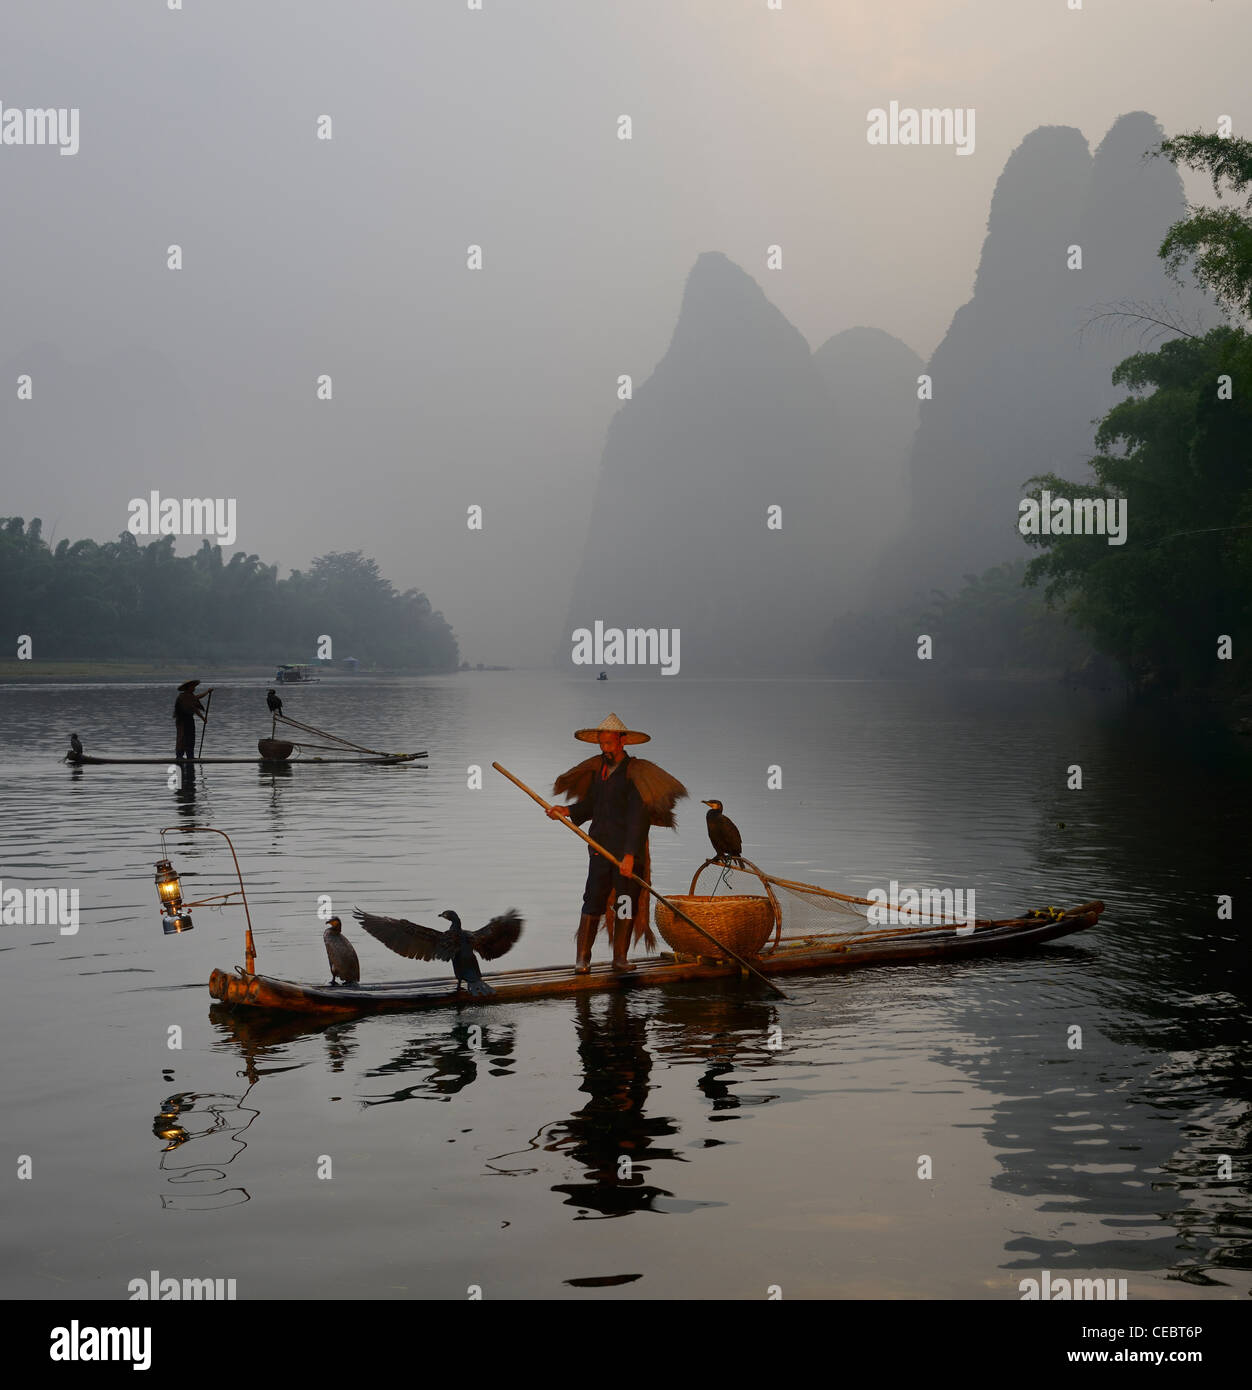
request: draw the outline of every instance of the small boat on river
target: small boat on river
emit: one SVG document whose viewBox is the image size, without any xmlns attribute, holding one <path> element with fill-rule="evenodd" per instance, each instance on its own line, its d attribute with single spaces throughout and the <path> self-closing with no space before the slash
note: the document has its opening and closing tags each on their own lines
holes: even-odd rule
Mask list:
<svg viewBox="0 0 1252 1390">
<path fill-rule="evenodd" d="M 633 972 L 617 973 L 607 964 L 593 966 L 589 974 L 576 975 L 572 964 L 482 974 L 494 993 L 475 999 L 455 995 L 446 976 L 420 980 L 331 986 L 289 981 L 237 969 L 234 974 L 214 969 L 209 984 L 209 994 L 223 1005 L 239 1009 L 287 1012 L 327 1018 L 370 1013 L 420 1010 L 468 1003 L 478 1006 L 601 991 L 649 988 L 671 983 L 733 978 L 742 973 L 739 966 L 726 960 L 664 953 L 635 961 Z M 751 966 L 762 974 L 806 973 L 930 959 L 947 959 L 1024 949 L 1095 926 L 1104 910 L 1104 902 L 1094 901 L 1063 911 L 1051 909 L 1012 919 L 976 922 L 966 926 L 898 928 L 849 936 L 785 936 L 753 958 Z"/>
<path fill-rule="evenodd" d="M 276 671 L 274 679 L 278 684 L 317 683 L 321 680 L 307 664 L 281 664 Z"/>
<path fill-rule="evenodd" d="M 414 752 L 391 752 L 374 749 L 278 713 L 272 719 L 272 732 L 279 724 L 329 741 L 319 744 L 308 740 L 294 741 L 271 737 L 258 739 L 256 755 L 229 757 L 197 757 L 191 760 L 196 765 L 245 764 L 273 768 L 280 766 L 336 764 L 396 765 L 413 763 L 425 767 L 419 760 L 428 757 L 427 749 Z M 166 757 L 93 756 L 82 753 L 80 744 L 65 755 L 64 761 L 72 766 L 99 765 L 167 765 L 179 760 Z"/>
</svg>

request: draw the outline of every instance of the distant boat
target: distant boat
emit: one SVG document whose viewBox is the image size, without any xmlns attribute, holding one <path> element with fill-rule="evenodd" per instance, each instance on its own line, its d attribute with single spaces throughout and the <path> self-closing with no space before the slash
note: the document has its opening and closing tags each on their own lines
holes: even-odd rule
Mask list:
<svg viewBox="0 0 1252 1390">
<path fill-rule="evenodd" d="M 596 679 L 600 681 L 605 681 L 608 679 L 607 672 L 601 671 Z"/>
<path fill-rule="evenodd" d="M 275 679 L 277 683 L 315 683 L 320 679 L 311 673 L 311 668 L 306 664 L 285 664 L 279 666 L 276 672 Z"/>
</svg>

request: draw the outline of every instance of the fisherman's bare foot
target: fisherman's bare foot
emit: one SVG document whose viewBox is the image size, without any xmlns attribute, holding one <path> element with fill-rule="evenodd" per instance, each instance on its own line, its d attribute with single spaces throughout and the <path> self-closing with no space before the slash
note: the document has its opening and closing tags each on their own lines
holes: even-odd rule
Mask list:
<svg viewBox="0 0 1252 1390">
<path fill-rule="evenodd" d="M 616 972 L 632 972 L 637 968 L 628 961 L 623 960 L 621 961 L 614 959 L 610 968 Z"/>
<path fill-rule="evenodd" d="M 585 961 L 577 961 L 573 972 L 577 975 L 584 975 L 589 974 L 590 968 L 589 962 Z"/>
</svg>

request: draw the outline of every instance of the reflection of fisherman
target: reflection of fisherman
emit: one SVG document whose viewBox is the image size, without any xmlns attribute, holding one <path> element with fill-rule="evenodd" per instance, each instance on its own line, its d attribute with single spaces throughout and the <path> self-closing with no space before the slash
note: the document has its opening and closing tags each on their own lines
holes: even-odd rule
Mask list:
<svg viewBox="0 0 1252 1390">
<path fill-rule="evenodd" d="M 652 1086 L 647 1012 L 631 1002 L 629 993 L 612 992 L 603 1010 L 593 1007 L 590 993 L 577 993 L 573 1002 L 583 1092 L 588 1100 L 566 1121 L 553 1127 L 553 1143 L 548 1144 L 583 1167 L 582 1181 L 555 1185 L 551 1190 L 564 1194 L 568 1205 L 611 1218 L 656 1208 L 655 1202 L 675 1195 L 647 1180 L 661 1161 L 683 1161 L 682 1152 L 664 1142 L 679 1133 L 675 1121 L 661 1114 L 647 1114 L 645 1109 Z M 624 1176 L 619 1162 L 624 1153 L 632 1158 L 628 1176 Z"/>
<path fill-rule="evenodd" d="M 176 760 L 184 758 L 194 760 L 196 744 L 195 718 L 198 714 L 203 723 L 207 721 L 206 711 L 195 688 L 201 683 L 193 678 L 179 686 L 172 717 L 177 721 Z M 210 689 L 200 693 L 207 695 L 211 693 Z"/>
<path fill-rule="evenodd" d="M 549 817 L 567 816 L 576 826 L 590 820 L 590 837 L 621 861 L 623 873 L 595 850 L 589 850 L 590 862 L 577 937 L 576 973 L 588 974 L 591 950 L 602 914 L 608 913 L 607 931 L 613 946 L 612 968 L 621 972 L 635 969 L 626 959 L 631 943 L 642 939 L 649 948 L 656 945 L 649 926 L 649 906 L 638 885 L 627 876 L 637 869 L 641 878 L 650 882 L 649 825 L 675 826 L 673 808 L 677 799 L 688 795 L 684 786 L 654 763 L 626 755 L 623 745 L 647 742 L 651 736 L 630 729 L 612 712 L 598 727 L 578 730 L 575 739 L 598 743 L 602 754 L 585 760 L 556 779 L 553 792 L 577 797 L 572 805 L 551 807 Z"/>
</svg>

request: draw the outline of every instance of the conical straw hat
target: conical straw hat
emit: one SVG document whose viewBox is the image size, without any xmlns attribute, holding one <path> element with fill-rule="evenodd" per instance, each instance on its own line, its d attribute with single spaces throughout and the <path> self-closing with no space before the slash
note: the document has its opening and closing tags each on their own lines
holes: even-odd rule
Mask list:
<svg viewBox="0 0 1252 1390">
<path fill-rule="evenodd" d="M 622 734 L 623 744 L 636 744 L 650 741 L 650 736 L 644 732 L 630 730 L 615 713 L 611 713 L 597 727 L 580 729 L 574 735 L 577 740 L 596 744 L 600 734 L 606 732 Z"/>
</svg>

